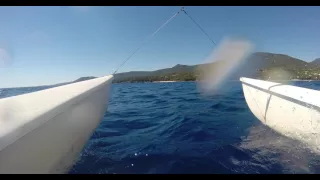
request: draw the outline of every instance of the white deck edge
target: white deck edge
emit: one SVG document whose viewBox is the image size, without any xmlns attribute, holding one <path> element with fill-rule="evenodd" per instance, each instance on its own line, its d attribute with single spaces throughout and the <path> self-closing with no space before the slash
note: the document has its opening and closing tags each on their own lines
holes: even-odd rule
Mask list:
<svg viewBox="0 0 320 180">
<path fill-rule="evenodd" d="M 243 83 L 248 84 L 257 88 L 265 90 L 267 92 L 272 93 L 299 101 L 313 106 L 320 107 L 320 91 L 315 90 L 306 88 L 289 85 L 267 81 L 260 80 L 243 77 L 241 77 L 240 80 Z"/>
<path fill-rule="evenodd" d="M 112 82 L 113 76 L 109 75 L 103 77 L 85 81 L 70 84 L 34 92 L 1 99 L 0 100 L 0 151 L 4 149 L 14 142 L 42 125 L 52 118 L 61 113 L 65 110 L 65 108 L 80 101 L 92 92 L 99 88 L 99 87 Z"/>
</svg>

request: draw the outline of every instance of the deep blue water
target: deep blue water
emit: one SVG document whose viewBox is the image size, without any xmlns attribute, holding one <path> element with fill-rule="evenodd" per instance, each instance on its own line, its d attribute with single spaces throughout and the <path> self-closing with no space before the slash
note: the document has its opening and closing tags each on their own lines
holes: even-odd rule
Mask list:
<svg viewBox="0 0 320 180">
<path fill-rule="evenodd" d="M 194 82 L 178 82 L 176 83 L 133 83 L 113 84 L 109 105 L 102 122 L 89 141 L 70 173 L 211 173 L 320 173 L 320 156 L 312 153 L 303 145 L 295 141 L 279 135 L 261 124 L 252 114 L 246 105 L 240 82 L 228 82 L 222 90 L 209 97 L 202 96 L 198 91 Z M 49 87 L 1 89 L 0 98 L 44 89 Z M 320 90 L 320 82 L 295 82 L 296 85 Z"/>
</svg>

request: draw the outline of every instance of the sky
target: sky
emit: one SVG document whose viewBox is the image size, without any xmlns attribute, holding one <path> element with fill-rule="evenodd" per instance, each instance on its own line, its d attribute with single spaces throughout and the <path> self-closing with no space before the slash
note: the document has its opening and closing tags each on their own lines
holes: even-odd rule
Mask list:
<svg viewBox="0 0 320 180">
<path fill-rule="evenodd" d="M 102 76 L 110 74 L 161 25 L 181 8 L 178 6 L 147 7 L 124 6 L 118 7 L 114 6 L 106 7 L 83 6 L 79 7 L 72 6 L 24 7 L 8 7 L 2 6 L 0 10 L 0 87 L 18 87 L 47 85 L 71 81 L 83 76 Z M 214 7 L 206 6 L 186 6 L 185 9 L 190 15 L 207 33 L 217 44 L 226 37 L 234 36 L 246 38 L 254 43 L 256 51 L 286 54 L 309 62 L 320 57 L 320 7 L 301 7 L 295 6 L 287 7 L 263 6 L 259 7 L 249 6 L 228 7 L 218 6 Z M 181 13 L 172 20 L 162 29 L 123 66 L 117 72 L 122 72 L 142 70 L 154 70 L 171 67 L 177 64 L 183 64 L 190 65 L 203 63 L 208 55 L 216 48 L 210 41 L 186 15 Z"/>
</svg>

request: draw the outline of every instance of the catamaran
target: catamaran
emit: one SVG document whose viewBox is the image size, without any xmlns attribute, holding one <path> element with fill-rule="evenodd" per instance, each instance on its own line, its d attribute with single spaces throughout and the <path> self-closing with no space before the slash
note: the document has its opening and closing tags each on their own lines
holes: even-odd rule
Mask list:
<svg viewBox="0 0 320 180">
<path fill-rule="evenodd" d="M 113 76 L 121 66 L 133 56 L 149 39 L 148 39 L 122 63 L 116 71 L 112 75 L 43 90 L 31 93 L 0 99 L 0 173 L 66 173 L 75 162 L 79 154 L 96 128 L 100 123 L 107 108 Z M 320 129 L 318 125 L 320 121 L 320 92 L 315 90 L 280 84 L 267 81 L 257 80 L 244 77 L 240 79 L 242 83 L 244 95 L 247 103 L 253 114 L 263 123 L 274 129 L 280 133 L 300 140 L 316 147 L 320 147 L 318 142 Z M 185 10 L 183 8 L 162 25 L 151 37 L 155 35 L 159 30 L 180 13 L 183 12 L 204 32 L 213 44 L 215 44 L 212 40 Z"/>
<path fill-rule="evenodd" d="M 242 84 L 243 91 L 247 105 L 256 118 L 260 120 L 261 122 L 277 132 L 285 136 L 299 141 L 307 145 L 312 150 L 320 154 L 320 91 L 278 83 L 242 77 L 240 80 Z"/>
<path fill-rule="evenodd" d="M 44 173 L 65 173 L 72 165 L 89 138 L 100 122 L 107 107 L 113 75 L 103 77 L 48 89 L 32 93 L 20 95 L 8 98 L 0 99 L 0 173 L 35 173 L 39 174 Z"/>
</svg>

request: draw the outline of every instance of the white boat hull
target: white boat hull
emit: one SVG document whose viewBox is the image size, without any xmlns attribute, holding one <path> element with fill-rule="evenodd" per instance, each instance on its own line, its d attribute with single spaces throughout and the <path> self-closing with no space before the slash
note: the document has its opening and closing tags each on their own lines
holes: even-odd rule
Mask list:
<svg viewBox="0 0 320 180">
<path fill-rule="evenodd" d="M 71 167 L 88 140 L 102 119 L 108 103 L 109 93 L 112 82 L 113 76 L 104 77 L 53 88 L 31 93 L 8 98 L 0 99 L 0 173 L 66 173 Z"/>
<path fill-rule="evenodd" d="M 245 98 L 248 105 L 252 113 L 264 124 L 281 134 L 304 143 L 306 144 L 314 150 L 320 152 L 320 102 L 320 92 L 315 90 L 277 83 L 247 78 L 240 78 L 242 85 Z"/>
</svg>

